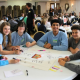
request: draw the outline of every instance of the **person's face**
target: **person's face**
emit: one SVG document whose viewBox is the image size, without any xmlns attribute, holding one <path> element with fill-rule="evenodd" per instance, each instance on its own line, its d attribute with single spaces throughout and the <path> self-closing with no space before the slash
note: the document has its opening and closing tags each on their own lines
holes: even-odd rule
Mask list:
<svg viewBox="0 0 80 80">
<path fill-rule="evenodd" d="M 54 33 L 59 31 L 59 23 L 53 23 L 51 27 Z"/>
<path fill-rule="evenodd" d="M 72 37 L 75 39 L 79 39 L 80 37 L 80 31 L 75 29 L 73 30 L 72 31 Z"/>
<path fill-rule="evenodd" d="M 4 35 L 8 35 L 10 32 L 10 26 L 7 25 L 3 27 L 3 33 Z"/>
<path fill-rule="evenodd" d="M 28 6 L 26 5 L 27 10 L 28 8 Z"/>
<path fill-rule="evenodd" d="M 23 33 L 25 29 L 25 27 L 18 27 L 18 31 L 19 33 Z"/>
</svg>

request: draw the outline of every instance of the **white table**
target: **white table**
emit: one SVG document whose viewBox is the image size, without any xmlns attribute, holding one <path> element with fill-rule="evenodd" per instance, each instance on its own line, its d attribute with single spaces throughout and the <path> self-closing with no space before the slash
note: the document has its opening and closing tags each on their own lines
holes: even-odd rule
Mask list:
<svg viewBox="0 0 80 80">
<path fill-rule="evenodd" d="M 49 71 L 51 70 L 45 71 L 41 70 L 29 67 L 22 65 L 19 63 L 15 64 L 11 64 L 4 66 L 0 67 L 0 80 L 72 80 L 77 74 L 76 73 L 71 71 L 68 69 L 64 67 L 61 67 L 60 70 L 56 71 L 58 72 Z M 60 51 L 48 49 L 43 48 L 36 45 L 32 47 L 27 49 L 28 48 L 23 49 L 25 48 L 22 49 L 26 51 L 23 52 L 28 51 L 33 51 L 33 49 L 36 51 L 40 50 L 45 49 L 48 55 L 48 52 L 53 55 L 54 55 L 56 60 L 54 64 L 55 65 L 59 65 L 59 63 L 57 61 L 59 56 L 64 56 L 62 57 L 66 56 L 71 55 L 71 52 L 67 51 Z M 23 71 L 23 75 L 11 77 L 10 78 L 6 78 L 4 75 L 4 71 L 14 70 L 15 69 L 21 69 Z M 7 55 L 8 58 L 11 59 L 14 57 L 19 56 L 21 55 Z M 27 76 L 26 70 L 28 70 L 28 74 L 30 75 Z M 59 71 L 62 70 L 62 72 Z"/>
</svg>

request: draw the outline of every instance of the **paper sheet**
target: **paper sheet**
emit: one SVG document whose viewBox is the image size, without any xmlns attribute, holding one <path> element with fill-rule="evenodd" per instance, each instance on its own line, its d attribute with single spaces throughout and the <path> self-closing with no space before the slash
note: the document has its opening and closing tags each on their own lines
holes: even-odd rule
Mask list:
<svg viewBox="0 0 80 80">
<path fill-rule="evenodd" d="M 5 77 L 8 77 L 6 78 L 10 77 L 20 75 L 24 73 L 20 70 L 18 69 L 14 69 L 16 70 L 4 71 Z"/>
</svg>

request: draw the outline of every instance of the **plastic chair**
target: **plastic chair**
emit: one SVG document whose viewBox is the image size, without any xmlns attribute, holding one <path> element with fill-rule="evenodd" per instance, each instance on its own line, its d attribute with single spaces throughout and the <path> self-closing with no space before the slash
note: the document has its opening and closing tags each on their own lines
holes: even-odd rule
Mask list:
<svg viewBox="0 0 80 80">
<path fill-rule="evenodd" d="M 35 38 L 33 39 L 37 42 L 45 33 L 41 31 L 39 31 L 35 33 L 33 38 Z"/>
</svg>

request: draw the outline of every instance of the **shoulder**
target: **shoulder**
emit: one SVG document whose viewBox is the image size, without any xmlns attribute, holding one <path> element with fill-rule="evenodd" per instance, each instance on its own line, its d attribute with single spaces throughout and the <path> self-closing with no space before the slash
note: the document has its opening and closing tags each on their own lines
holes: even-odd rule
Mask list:
<svg viewBox="0 0 80 80">
<path fill-rule="evenodd" d="M 11 37 L 15 37 L 17 33 L 16 31 L 11 33 Z"/>
<path fill-rule="evenodd" d="M 3 37 L 3 35 L 4 34 L 0 33 L 0 37 Z"/>
<path fill-rule="evenodd" d="M 66 36 L 65 32 L 61 31 L 59 31 L 59 35 L 62 36 Z"/>
<path fill-rule="evenodd" d="M 71 37 L 67 40 L 72 41 L 75 39 L 72 37 Z"/>
<path fill-rule="evenodd" d="M 12 32 L 11 35 L 14 35 L 18 32 L 14 31 L 16 32 Z"/>
<path fill-rule="evenodd" d="M 51 31 L 49 32 L 48 32 L 45 34 L 50 36 L 50 35 L 54 33 Z"/>
</svg>

